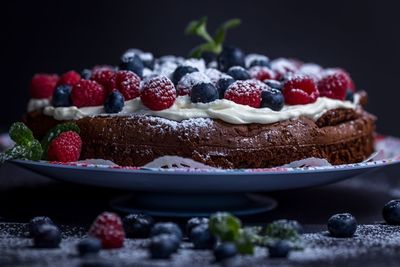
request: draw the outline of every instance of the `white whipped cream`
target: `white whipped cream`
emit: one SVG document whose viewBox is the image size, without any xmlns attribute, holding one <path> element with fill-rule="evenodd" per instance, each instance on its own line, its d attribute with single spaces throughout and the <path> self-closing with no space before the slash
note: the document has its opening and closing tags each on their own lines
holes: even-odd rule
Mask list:
<svg viewBox="0 0 400 267">
<path fill-rule="evenodd" d="M 30 99 L 27 106 L 27 111 L 30 112 L 37 110 L 39 110 L 45 107 L 50 105 L 50 99 Z"/>
<path fill-rule="evenodd" d="M 303 105 L 285 105 L 281 111 L 274 111 L 268 108 L 253 108 L 249 106 L 238 104 L 226 99 L 217 100 L 209 103 L 191 103 L 189 96 L 180 96 L 170 108 L 159 111 L 150 110 L 142 104 L 140 98 L 136 98 L 132 100 L 126 101 L 122 111 L 117 114 L 106 114 L 102 106 L 88 107 L 78 108 L 74 106 L 70 107 L 56 107 L 49 106 L 44 109 L 44 114 L 50 116 L 58 120 L 77 120 L 89 116 L 122 116 L 140 114 L 156 116 L 176 121 L 180 121 L 192 118 L 208 118 L 219 119 L 232 124 L 248 124 L 253 123 L 268 124 L 304 116 L 316 120 L 329 110 L 340 108 L 351 109 L 356 109 L 359 97 L 355 95 L 355 102 L 337 100 L 324 97 L 319 97 L 315 103 Z"/>
</svg>

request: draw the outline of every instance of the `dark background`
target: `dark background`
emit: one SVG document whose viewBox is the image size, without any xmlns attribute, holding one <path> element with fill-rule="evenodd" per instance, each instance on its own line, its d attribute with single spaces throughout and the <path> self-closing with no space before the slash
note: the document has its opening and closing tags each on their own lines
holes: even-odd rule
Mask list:
<svg viewBox="0 0 400 267">
<path fill-rule="evenodd" d="M 2 4 L 2 31 L 1 84 L 0 127 L 4 129 L 12 122 L 19 119 L 24 112 L 29 98 L 27 88 L 31 76 L 37 72 L 53 72 L 60 73 L 72 69 L 78 70 L 98 64 L 117 64 L 121 53 L 127 48 L 134 47 L 153 52 L 155 55 L 174 54 L 185 55 L 199 41 L 194 37 L 184 37 L 183 30 L 188 21 L 208 14 L 209 20 L 209 28 L 213 29 L 220 23 L 230 18 L 237 17 L 242 18 L 243 24 L 228 34 L 228 43 L 242 47 L 244 51 L 263 53 L 273 58 L 284 56 L 315 62 L 327 67 L 343 67 L 350 72 L 358 88 L 368 90 L 370 98 L 369 111 L 379 116 L 378 130 L 384 134 L 400 135 L 400 128 L 398 124 L 399 88 L 400 37 L 399 32 L 399 5 L 392 1 L 346 1 L 342 0 L 328 1 L 298 1 L 294 0 L 266 1 L 212 1 L 208 0 L 188 1 L 70 1 L 8 1 Z"/>
</svg>

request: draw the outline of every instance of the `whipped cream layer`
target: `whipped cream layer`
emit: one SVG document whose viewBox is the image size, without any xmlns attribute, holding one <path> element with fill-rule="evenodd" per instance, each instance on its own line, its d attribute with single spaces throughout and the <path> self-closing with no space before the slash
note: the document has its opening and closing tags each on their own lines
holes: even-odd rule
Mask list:
<svg viewBox="0 0 400 267">
<path fill-rule="evenodd" d="M 34 99 L 30 99 L 27 106 L 27 111 L 30 112 L 37 110 L 39 110 L 50 105 L 50 99 L 36 99 L 32 98 Z"/>
<path fill-rule="evenodd" d="M 249 106 L 238 104 L 226 99 L 217 100 L 209 103 L 191 103 L 189 96 L 181 96 L 177 98 L 173 106 L 167 109 L 159 111 L 154 111 L 146 108 L 142 103 L 139 97 L 132 100 L 126 101 L 122 111 L 116 114 L 109 114 L 105 113 L 103 106 L 87 107 L 78 108 L 74 106 L 70 107 L 58 107 L 48 106 L 44 108 L 44 114 L 50 116 L 58 120 L 76 120 L 90 116 L 116 116 L 139 115 L 139 114 L 156 116 L 176 121 L 180 121 L 193 118 L 208 118 L 219 119 L 232 124 L 248 124 L 253 123 L 268 124 L 304 116 L 316 121 L 327 111 L 340 108 L 349 109 L 356 109 L 358 101 L 358 95 L 355 95 L 355 102 L 337 100 L 324 97 L 319 97 L 315 103 L 303 105 L 285 105 L 281 111 L 274 111 L 268 108 L 253 108 Z"/>
</svg>

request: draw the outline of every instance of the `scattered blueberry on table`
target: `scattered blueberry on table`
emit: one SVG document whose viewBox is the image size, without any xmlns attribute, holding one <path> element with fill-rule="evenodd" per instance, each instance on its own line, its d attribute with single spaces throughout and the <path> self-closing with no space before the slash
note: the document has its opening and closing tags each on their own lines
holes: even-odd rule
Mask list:
<svg viewBox="0 0 400 267">
<path fill-rule="evenodd" d="M 215 245 L 217 241 L 216 237 L 211 233 L 209 229 L 208 224 L 202 224 L 195 227 L 191 230 L 190 237 L 190 241 L 192 242 L 195 249 L 212 249 Z"/>
<path fill-rule="evenodd" d="M 130 214 L 124 217 L 123 220 L 123 224 L 125 232 L 127 237 L 132 238 L 145 238 L 149 237 L 151 229 L 152 228 L 154 224 L 154 220 L 151 216 L 141 213 L 133 213 L 135 214 Z"/>
<path fill-rule="evenodd" d="M 153 236 L 150 241 L 149 248 L 151 258 L 158 259 L 164 259 L 168 258 L 179 249 L 180 241 L 175 234 L 170 234 L 164 233 Z"/>
<path fill-rule="evenodd" d="M 331 217 L 328 221 L 327 227 L 329 232 L 332 237 L 352 237 L 356 231 L 357 229 L 357 222 L 353 215 L 352 215 L 348 213 L 344 213 L 340 214 L 336 214 Z"/>
<path fill-rule="evenodd" d="M 32 218 L 28 224 L 28 226 L 29 236 L 32 237 L 36 236 L 39 232 L 39 229 L 41 225 L 47 224 L 54 225 L 54 223 L 49 217 L 45 216 L 38 216 L 33 218 Z"/>
<path fill-rule="evenodd" d="M 91 237 L 89 237 L 80 241 L 77 245 L 77 249 L 80 255 L 83 256 L 89 254 L 93 254 L 97 253 L 101 250 L 102 246 L 101 242 L 99 239 Z"/>
<path fill-rule="evenodd" d="M 59 245 L 61 241 L 61 233 L 58 227 L 54 225 L 50 224 L 43 224 L 38 227 L 36 234 L 33 238 L 34 244 L 35 247 L 40 248 L 57 248 Z"/>
<path fill-rule="evenodd" d="M 388 224 L 393 225 L 400 225 L 400 200 L 391 200 L 385 205 L 382 211 L 382 213 L 383 217 Z"/>
<path fill-rule="evenodd" d="M 183 235 L 181 230 L 177 224 L 170 222 L 163 222 L 159 223 L 156 223 L 153 227 L 150 232 L 150 237 L 153 237 L 162 234 L 168 234 L 176 236 L 179 239 L 177 240 L 182 240 Z"/>
<path fill-rule="evenodd" d="M 222 261 L 236 256 L 238 253 L 237 249 L 235 244 L 230 242 L 224 242 L 226 243 L 221 243 L 221 244 L 215 247 L 214 252 L 215 260 L 218 261 Z"/>
<path fill-rule="evenodd" d="M 196 227 L 197 226 L 205 224 L 208 225 L 209 221 L 209 219 L 205 217 L 193 217 L 188 220 L 186 224 L 186 234 L 189 235 L 190 235 L 192 229 Z"/>
<path fill-rule="evenodd" d="M 282 258 L 287 257 L 289 253 L 292 249 L 291 243 L 285 240 L 278 240 L 278 241 L 271 243 L 273 244 L 268 244 L 267 246 L 269 254 L 269 257 L 274 258 Z"/>
</svg>

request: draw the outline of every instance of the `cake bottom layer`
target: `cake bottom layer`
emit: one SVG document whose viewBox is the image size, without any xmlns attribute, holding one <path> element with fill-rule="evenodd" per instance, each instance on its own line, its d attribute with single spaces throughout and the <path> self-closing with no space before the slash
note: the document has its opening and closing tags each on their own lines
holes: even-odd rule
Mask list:
<svg viewBox="0 0 400 267">
<path fill-rule="evenodd" d="M 264 168 L 278 166 L 309 157 L 324 158 L 334 165 L 360 162 L 374 152 L 374 140 L 375 118 L 362 110 L 353 110 L 341 109 L 328 111 L 316 122 L 304 117 L 266 125 L 257 124 L 235 125 L 218 120 L 199 118 L 178 122 L 156 117 L 139 115 L 127 116 L 101 116 L 84 118 L 76 121 L 81 130 L 81 136 L 83 143 L 81 159 L 98 158 L 109 160 L 124 166 L 141 166 L 161 156 L 172 155 L 188 158 L 214 167 L 227 168 Z M 60 122 L 44 115 L 40 112 L 34 112 L 27 114 L 25 121 L 36 137 L 41 138 L 51 128 Z"/>
</svg>

